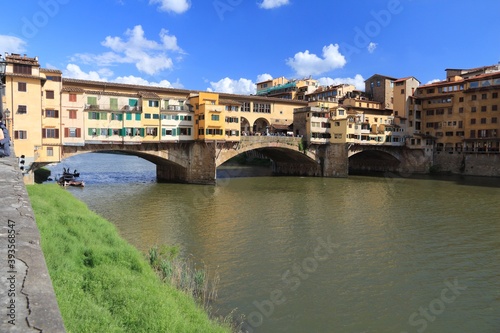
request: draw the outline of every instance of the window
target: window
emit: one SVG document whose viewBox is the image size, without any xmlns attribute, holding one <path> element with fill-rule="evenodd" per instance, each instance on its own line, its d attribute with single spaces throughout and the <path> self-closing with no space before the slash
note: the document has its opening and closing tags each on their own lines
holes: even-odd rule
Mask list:
<svg viewBox="0 0 500 333">
<path fill-rule="evenodd" d="M 97 104 L 97 97 L 87 97 L 87 104 L 90 106 L 96 106 Z"/>
<path fill-rule="evenodd" d="M 146 127 L 146 135 L 153 136 L 157 136 L 158 134 L 158 128 L 154 127 Z"/>
<path fill-rule="evenodd" d="M 24 82 L 18 82 L 18 91 L 21 92 L 26 92 L 27 90 L 27 84 Z"/>
<path fill-rule="evenodd" d="M 77 110 L 68 110 L 69 114 L 69 119 L 77 119 Z"/>
<path fill-rule="evenodd" d="M 484 93 L 481 95 L 481 99 L 484 100 L 488 99 L 487 98 L 487 94 L 485 93 Z"/>
<path fill-rule="evenodd" d="M 178 131 L 179 135 L 190 136 L 191 134 L 191 128 L 179 128 Z"/>
<path fill-rule="evenodd" d="M 495 92 L 493 93 L 492 94 L 492 98 L 494 99 L 498 98 L 498 94 L 499 93 Z"/>
<path fill-rule="evenodd" d="M 93 120 L 106 119 L 104 118 L 100 118 L 100 113 L 98 112 L 89 112 L 88 115 L 88 119 Z"/>
<path fill-rule="evenodd" d="M 145 113 L 144 116 L 145 119 L 151 119 L 151 114 L 149 113 Z"/>
<path fill-rule="evenodd" d="M 211 120 L 215 121 L 219 121 L 219 115 L 211 115 Z"/>
<path fill-rule="evenodd" d="M 486 112 L 487 111 L 487 107 L 485 106 L 481 106 L 481 112 Z"/>
<path fill-rule="evenodd" d="M 135 113 L 135 119 L 136 121 L 140 121 L 141 119 L 141 114 L 139 113 Z"/>
<path fill-rule="evenodd" d="M 126 114 L 126 120 L 132 120 L 132 113 L 128 112 Z"/>
<path fill-rule="evenodd" d="M 51 128 L 44 128 L 46 129 L 42 129 L 42 138 L 59 138 L 59 129 Z"/>
<path fill-rule="evenodd" d="M 19 104 L 17 113 L 22 114 L 26 114 L 27 112 L 27 106 L 25 105 L 20 105 Z"/>
<path fill-rule="evenodd" d="M 23 130 L 16 130 L 18 131 L 14 131 L 14 139 L 24 140 L 27 139 L 27 131 Z"/>
<path fill-rule="evenodd" d="M 149 107 L 159 107 L 159 101 L 157 100 L 149 100 L 148 103 Z"/>
<path fill-rule="evenodd" d="M 477 124 L 476 123 L 476 119 L 474 118 L 473 117 L 470 121 L 471 125 Z"/>
<path fill-rule="evenodd" d="M 70 92 L 69 97 L 69 102 L 77 102 L 77 95 L 75 94 L 71 94 Z"/>
<path fill-rule="evenodd" d="M 492 105 L 492 111 L 497 111 L 498 109 L 498 105 Z"/>
<path fill-rule="evenodd" d="M 464 102 L 464 97 L 459 97 L 459 102 Z"/>
<path fill-rule="evenodd" d="M 471 107 L 471 112 L 476 112 L 476 110 L 477 112 L 476 107 Z"/>
<path fill-rule="evenodd" d="M 491 123 L 492 123 L 496 124 L 497 122 L 497 117 L 492 117 L 491 119 Z"/>
<path fill-rule="evenodd" d="M 53 147 L 47 147 L 47 154 L 45 155 L 50 156 L 54 156 L 54 152 Z"/>
<path fill-rule="evenodd" d="M 479 82 L 470 82 L 469 87 L 470 88 L 478 88 L 479 86 Z"/>
<path fill-rule="evenodd" d="M 481 118 L 480 123 L 482 124 L 486 124 L 486 118 Z"/>
<path fill-rule="evenodd" d="M 464 108 L 462 107 L 459 108 L 459 113 L 463 113 L 464 112 Z"/>
<path fill-rule="evenodd" d="M 453 132 L 449 131 L 447 132 L 445 132 L 445 136 L 452 136 L 455 134 Z"/>
<path fill-rule="evenodd" d="M 477 95 L 472 95 L 471 98 L 472 102 L 473 101 L 477 100 Z"/>
<path fill-rule="evenodd" d="M 54 91 L 52 90 L 47 90 L 46 93 L 46 99 L 54 99 Z"/>
<path fill-rule="evenodd" d="M 474 130 L 470 130 L 470 138 L 475 138 L 476 136 L 476 131 Z"/>
<path fill-rule="evenodd" d="M 405 89 L 401 89 L 401 94 L 404 94 L 405 93 Z"/>
<path fill-rule="evenodd" d="M 111 113 L 111 120 L 113 120 L 122 121 L 123 119 L 123 114 L 119 113 Z"/>
<path fill-rule="evenodd" d="M 206 130 L 206 134 L 209 135 L 221 135 L 223 134 L 223 130 L 221 129 L 215 129 L 207 128 Z"/>
<path fill-rule="evenodd" d="M 59 114 L 58 110 L 47 109 L 46 111 L 45 109 L 45 116 L 48 118 L 59 118 Z"/>
<path fill-rule="evenodd" d="M 110 98 L 110 109 L 113 110 L 118 110 L 118 99 L 116 98 Z"/>
<path fill-rule="evenodd" d="M 451 115 L 453 113 L 452 108 L 448 108 L 448 115 Z"/>
<path fill-rule="evenodd" d="M 339 127 L 340 126 L 340 122 L 336 121 L 335 123 L 334 121 L 334 126 Z"/>
<path fill-rule="evenodd" d="M 250 112 L 250 102 L 244 102 L 242 106 L 241 107 L 241 111 L 244 112 Z"/>
<path fill-rule="evenodd" d="M 14 64 L 13 68 L 13 72 L 17 74 L 25 74 L 32 75 L 32 67 L 29 65 L 18 64 Z"/>
<path fill-rule="evenodd" d="M 65 128 L 64 131 L 64 136 L 67 137 L 76 138 L 80 138 L 81 136 L 81 129 L 79 128 Z"/>
</svg>

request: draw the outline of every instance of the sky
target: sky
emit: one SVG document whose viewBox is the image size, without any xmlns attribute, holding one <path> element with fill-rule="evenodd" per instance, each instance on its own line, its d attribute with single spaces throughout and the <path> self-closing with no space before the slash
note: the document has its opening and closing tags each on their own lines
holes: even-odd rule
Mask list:
<svg viewBox="0 0 500 333">
<path fill-rule="evenodd" d="M 257 82 L 283 76 L 289 79 L 311 77 L 319 80 L 322 85 L 349 83 L 364 91 L 364 81 L 376 73 L 397 78 L 415 76 L 422 84 L 445 79 L 445 68 L 470 68 L 495 64 L 500 61 L 500 0 L 360 0 L 348 1 L 326 0 L 102 0 L 98 1 L 56 0 L 4 0 L 0 28 L 0 53 L 19 53 L 38 58 L 42 67 L 62 70 L 64 77 L 82 79 L 222 92 L 240 94 L 255 94 Z"/>
</svg>

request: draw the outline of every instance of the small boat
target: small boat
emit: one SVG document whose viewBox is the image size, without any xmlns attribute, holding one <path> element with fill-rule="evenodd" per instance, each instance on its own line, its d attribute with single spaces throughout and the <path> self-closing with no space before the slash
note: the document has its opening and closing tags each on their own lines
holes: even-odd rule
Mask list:
<svg viewBox="0 0 500 333">
<path fill-rule="evenodd" d="M 70 172 L 69 169 L 63 168 L 63 174 L 62 176 L 58 178 L 58 184 L 65 187 L 67 186 L 84 187 L 85 185 L 84 181 L 82 180 L 76 180 L 80 175 L 80 173 L 75 170 L 74 172 Z"/>
</svg>

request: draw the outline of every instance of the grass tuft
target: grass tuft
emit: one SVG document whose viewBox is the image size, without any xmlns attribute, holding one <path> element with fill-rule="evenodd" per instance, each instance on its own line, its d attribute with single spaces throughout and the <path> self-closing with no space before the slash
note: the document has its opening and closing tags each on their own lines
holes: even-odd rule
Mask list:
<svg viewBox="0 0 500 333">
<path fill-rule="evenodd" d="M 230 324 L 218 323 L 210 319 L 202 307 L 196 304 L 192 297 L 169 284 L 160 282 L 155 272 L 156 267 L 162 267 L 162 270 L 173 275 L 175 268 L 158 265 L 150 254 L 149 264 L 140 252 L 120 237 L 112 224 L 91 211 L 67 191 L 55 185 L 35 185 L 27 187 L 41 235 L 42 247 L 67 332 L 231 332 Z M 178 249 L 158 253 L 158 257 L 176 257 Z M 197 283 L 203 281 L 202 277 L 197 277 Z"/>
</svg>

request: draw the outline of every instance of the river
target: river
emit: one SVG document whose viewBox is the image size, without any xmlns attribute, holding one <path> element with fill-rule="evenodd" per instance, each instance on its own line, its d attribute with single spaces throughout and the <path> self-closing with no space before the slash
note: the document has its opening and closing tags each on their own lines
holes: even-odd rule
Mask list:
<svg viewBox="0 0 500 333">
<path fill-rule="evenodd" d="M 87 187 L 68 189 L 78 198 L 87 203 L 90 208 L 114 223 L 123 237 L 139 249 L 145 251 L 154 244 L 180 245 L 184 255 L 220 275 L 219 298 L 214 306 L 222 315 L 234 311 L 247 319 L 246 328 L 254 332 L 389 332 L 451 332 L 500 332 L 500 180 L 488 178 L 428 177 L 397 178 L 390 174 L 380 177 L 353 176 L 346 179 L 289 177 L 269 177 L 266 170 L 258 177 L 236 177 L 247 175 L 248 168 L 219 169 L 217 186 L 159 184 L 155 183 L 155 166 L 137 157 L 105 154 L 85 154 L 70 158 L 51 168 L 54 175 L 61 173 L 63 167 L 77 168 Z"/>
</svg>

